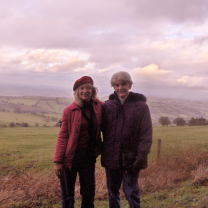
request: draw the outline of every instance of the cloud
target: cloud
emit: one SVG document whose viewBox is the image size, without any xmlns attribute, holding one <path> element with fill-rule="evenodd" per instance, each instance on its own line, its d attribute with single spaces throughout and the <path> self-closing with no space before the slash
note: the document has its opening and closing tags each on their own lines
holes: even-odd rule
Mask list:
<svg viewBox="0 0 208 208">
<path fill-rule="evenodd" d="M 157 2 L 148 0 L 116 1 L 108 0 L 104 1 L 90 0 L 53 1 L 27 0 L 11 1 L 1 1 L 0 16 L 0 82 L 11 82 L 35 84 L 40 83 L 57 86 L 69 87 L 77 79 L 84 75 L 92 76 L 99 87 L 99 92 L 106 93 L 112 92 L 109 81 L 113 73 L 123 70 L 127 71 L 132 75 L 136 87 L 146 90 L 147 95 L 154 93 L 159 96 L 163 93 L 172 96 L 172 89 L 183 90 L 187 96 L 201 89 L 205 90 L 208 74 L 208 52 L 207 47 L 208 15 L 207 11 L 208 1 L 202 0 L 191 0 L 187 1 L 175 0 L 158 0 Z"/>
<path fill-rule="evenodd" d="M 169 73 L 171 71 L 167 71 L 163 69 L 159 69 L 159 67 L 155 64 L 151 64 L 147 66 L 142 68 L 135 68 L 132 70 L 132 74 L 136 74 L 146 77 L 157 77 L 162 76 Z"/>
<path fill-rule="evenodd" d="M 205 36 L 198 36 L 194 38 L 194 44 L 196 44 L 200 45 L 207 42 L 208 44 L 208 35 L 203 35 Z"/>
<path fill-rule="evenodd" d="M 36 50 L 29 50 L 16 53 L 12 52 L 10 54 L 8 49 L 7 51 L 10 55 L 5 54 L 1 54 L 0 60 L 0 64 L 5 67 L 7 66 L 7 70 L 11 70 L 12 71 L 14 67 L 18 70 L 22 71 L 29 70 L 27 71 L 41 72 L 61 72 L 71 71 L 86 67 L 87 70 L 89 68 L 93 65 L 88 62 L 87 61 L 89 57 L 89 55 L 83 53 L 79 53 L 75 51 L 59 50 L 53 49 L 55 50 L 47 50 L 40 49 Z"/>
<path fill-rule="evenodd" d="M 179 78 L 178 77 L 177 82 L 178 82 L 182 84 L 183 84 L 188 87 L 192 87 L 203 88 L 208 90 L 208 77 L 202 77 L 198 76 L 198 77 L 183 76 Z"/>
</svg>

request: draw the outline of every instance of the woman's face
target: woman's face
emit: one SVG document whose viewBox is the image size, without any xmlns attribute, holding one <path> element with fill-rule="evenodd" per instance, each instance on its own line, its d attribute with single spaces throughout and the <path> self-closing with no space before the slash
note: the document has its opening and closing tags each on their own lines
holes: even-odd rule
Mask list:
<svg viewBox="0 0 208 208">
<path fill-rule="evenodd" d="M 119 97 L 123 99 L 127 97 L 129 93 L 129 91 L 131 88 L 130 84 L 128 82 L 122 81 L 116 81 L 113 87 L 114 87 L 114 89 L 118 96 Z"/>
<path fill-rule="evenodd" d="M 92 88 L 88 83 L 84 83 L 86 84 L 83 84 L 79 87 L 78 92 L 80 98 L 84 101 L 89 101 L 91 99 L 92 95 Z"/>
</svg>

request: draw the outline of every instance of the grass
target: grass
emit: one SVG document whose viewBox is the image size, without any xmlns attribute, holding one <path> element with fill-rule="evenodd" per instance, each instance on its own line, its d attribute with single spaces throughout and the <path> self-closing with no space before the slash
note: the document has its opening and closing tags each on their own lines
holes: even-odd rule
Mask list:
<svg viewBox="0 0 208 208">
<path fill-rule="evenodd" d="M 208 194 L 208 190 L 206 186 L 202 186 L 198 187 L 193 186 L 191 181 L 187 181 L 182 183 L 177 187 L 173 189 L 168 191 L 166 190 L 159 191 L 152 194 L 150 194 L 142 196 L 141 202 L 141 206 L 144 207 L 153 208 L 157 207 L 160 208 L 164 208 L 187 207 L 187 208 L 194 207 L 200 208 L 198 207 L 204 207 L 204 208 L 208 207 L 208 200 L 207 198 Z"/>
<path fill-rule="evenodd" d="M 47 100 L 40 100 L 38 104 L 36 105 L 38 106 L 42 108 L 42 109 L 49 110 L 54 110 L 51 108 L 52 107 L 48 105 Z"/>
<path fill-rule="evenodd" d="M 33 158 L 43 158 L 44 161 L 50 160 L 53 156 L 59 128 L 57 127 L 16 127 L 12 128 L 9 127 L 5 128 L 0 129 L 1 132 L 0 143 L 1 141 L 0 154 L 7 154 L 7 159 L 12 158 L 17 157 L 17 155 L 24 155 L 22 161 L 29 160 Z M 175 147 L 181 147 L 191 145 L 199 149 L 207 150 L 208 146 L 208 137 L 207 139 L 208 131 L 208 126 L 188 127 L 190 126 L 182 127 L 167 127 L 155 126 L 153 133 L 153 142 L 150 155 L 149 156 L 149 160 L 152 161 L 156 160 L 157 150 L 157 140 L 160 139 L 162 140 L 162 148 L 161 157 Z M 51 165 L 48 164 L 47 167 Z"/>
<path fill-rule="evenodd" d="M 30 125 L 34 125 L 36 123 L 43 124 L 45 123 L 43 119 L 43 118 L 35 116 L 36 115 L 26 114 L 21 114 L 10 112 L 0 112 L 0 123 L 2 124 L 6 124 L 8 126 L 10 122 L 19 123 L 26 122 Z"/>
<path fill-rule="evenodd" d="M 200 127 L 154 127 L 153 144 L 149 158 L 149 167 L 141 172 L 139 180 L 141 193 L 141 203 L 142 207 L 169 207 L 208 207 L 208 188 L 208 148 L 207 144 L 208 126 Z M 0 150 L 0 207 L 60 207 L 60 193 L 59 182 L 53 172 L 53 158 L 57 136 L 59 131 L 59 127 L 26 127 L 28 128 L 19 127 L 11 128 L 8 127 L 4 128 L 0 128 L 0 141 L 1 145 Z M 95 207 L 108 208 L 107 193 L 104 168 L 102 168 L 98 159 L 96 166 L 96 194 Z M 157 148 L 157 140 L 162 139 L 162 155 L 160 163 L 156 162 Z M 76 207 L 79 207 L 80 200 L 78 180 L 75 192 L 76 192 Z M 128 207 L 128 204 L 121 190 L 121 208 Z"/>
<path fill-rule="evenodd" d="M 43 126 L 45 123 L 48 126 L 53 126 L 57 123 L 55 122 L 46 122 L 44 119 L 44 117 L 41 117 L 39 113 L 39 115 L 25 114 L 27 113 L 23 114 L 11 112 L 0 112 L 0 125 L 3 124 L 7 125 L 8 127 L 10 122 L 19 123 L 25 122 L 29 124 L 30 126 L 34 126 L 37 122 L 39 125 L 39 126 Z M 50 117 L 54 117 L 59 119 L 61 118 L 61 114 L 45 114 Z"/>
<path fill-rule="evenodd" d="M 24 170 L 25 166 L 31 168 L 32 164 L 36 169 L 40 169 L 49 168 L 53 165 L 53 156 L 58 133 L 60 128 L 56 127 L 26 127 L 28 128 L 20 127 L 16 127 L 12 128 L 6 127 L 8 128 L 0 128 L 1 133 L 1 137 L 0 139 L 1 143 L 0 152 L 1 158 L 0 156 L 1 167 L 5 167 L 3 173 L 10 171 L 12 165 L 19 164 Z"/>
<path fill-rule="evenodd" d="M 23 98 L 19 97 L 10 97 L 10 100 L 9 98 L 8 103 L 22 104 L 23 103 L 25 105 L 29 105 L 30 106 L 35 104 L 38 100 L 38 98 L 36 97 L 27 98 L 21 97 Z"/>
<path fill-rule="evenodd" d="M 150 159 L 155 159 L 155 157 L 157 149 L 157 143 L 158 139 L 161 139 L 162 143 L 162 155 L 167 153 L 168 152 L 173 148 L 177 147 L 177 146 L 181 147 L 186 146 L 190 146 L 201 149 L 202 150 L 207 150 L 208 146 L 208 126 L 198 126 L 190 127 L 192 126 L 176 127 L 169 127 L 155 126 L 153 132 L 153 142 L 150 155 L 149 156 Z"/>
</svg>

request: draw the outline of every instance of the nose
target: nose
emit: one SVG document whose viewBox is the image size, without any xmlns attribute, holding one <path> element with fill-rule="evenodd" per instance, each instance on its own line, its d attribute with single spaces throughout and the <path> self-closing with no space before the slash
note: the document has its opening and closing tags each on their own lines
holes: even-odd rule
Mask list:
<svg viewBox="0 0 208 208">
<path fill-rule="evenodd" d="M 119 89 L 122 89 L 122 85 L 119 85 Z"/>
<path fill-rule="evenodd" d="M 83 91 L 86 92 L 89 90 L 86 88 L 85 87 Z"/>
</svg>

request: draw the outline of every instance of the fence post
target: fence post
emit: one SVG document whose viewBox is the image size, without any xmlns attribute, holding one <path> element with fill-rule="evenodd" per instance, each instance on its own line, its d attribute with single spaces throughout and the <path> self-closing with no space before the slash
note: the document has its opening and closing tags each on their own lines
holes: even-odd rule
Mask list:
<svg viewBox="0 0 208 208">
<path fill-rule="evenodd" d="M 158 139 L 157 153 L 157 161 L 161 160 L 160 159 L 161 149 L 161 139 Z"/>
</svg>

